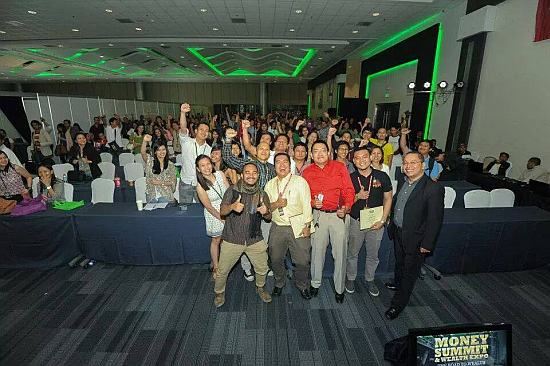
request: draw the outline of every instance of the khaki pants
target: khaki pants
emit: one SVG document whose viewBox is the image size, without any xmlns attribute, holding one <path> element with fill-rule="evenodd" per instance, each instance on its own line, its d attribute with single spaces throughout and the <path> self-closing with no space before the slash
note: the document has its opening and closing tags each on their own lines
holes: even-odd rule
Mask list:
<svg viewBox="0 0 550 366">
<path fill-rule="evenodd" d="M 218 273 L 216 277 L 214 289 L 215 293 L 224 293 L 228 275 L 231 269 L 243 254 L 247 255 L 255 270 L 256 287 L 264 287 L 266 280 L 266 275 L 268 271 L 268 264 L 267 245 L 263 240 L 254 244 L 246 246 L 246 245 L 233 244 L 222 240 L 218 269 Z"/>
<path fill-rule="evenodd" d="M 291 257 L 296 266 L 293 277 L 297 288 L 304 290 L 309 287 L 308 280 L 308 274 L 310 263 L 310 253 L 311 245 L 310 238 L 295 238 L 291 226 L 282 226 L 272 223 L 270 232 L 269 251 L 272 269 L 274 273 L 275 281 L 275 286 L 281 288 L 285 285 L 286 275 L 284 261 L 287 251 L 290 250 Z"/>
<path fill-rule="evenodd" d="M 360 230 L 360 221 L 350 218 L 350 223 L 348 247 L 347 262 L 347 279 L 353 281 L 357 278 L 358 255 L 364 243 L 366 251 L 365 272 L 365 280 L 370 282 L 374 280 L 376 270 L 379 263 L 378 253 L 384 232 L 384 228 L 377 230 Z"/>
<path fill-rule="evenodd" d="M 349 215 L 346 214 L 345 221 L 338 217 L 336 213 L 327 213 L 315 210 L 314 215 L 314 221 L 316 221 L 316 230 L 312 235 L 311 240 L 312 251 L 311 256 L 311 287 L 318 288 L 321 286 L 326 250 L 330 241 L 332 252 L 332 256 L 334 260 L 334 271 L 333 278 L 335 289 L 338 294 L 343 294 L 345 287 L 345 283 L 348 239 L 347 232 L 349 225 Z M 315 217 L 318 217 L 317 221 Z"/>
<path fill-rule="evenodd" d="M 272 222 L 267 222 L 263 219 L 262 218 L 261 225 L 261 229 L 263 238 L 266 244 L 269 240 L 269 235 Z M 240 259 L 240 263 L 242 268 L 244 272 L 250 272 L 252 268 L 252 267 L 251 263 L 249 259 L 246 255 L 242 255 Z"/>
</svg>

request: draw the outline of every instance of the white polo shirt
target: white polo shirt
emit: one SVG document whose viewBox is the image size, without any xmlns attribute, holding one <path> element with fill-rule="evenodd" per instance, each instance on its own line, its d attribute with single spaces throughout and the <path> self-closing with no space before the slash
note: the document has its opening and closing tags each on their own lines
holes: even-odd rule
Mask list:
<svg viewBox="0 0 550 366">
<path fill-rule="evenodd" d="M 209 156 L 210 156 L 212 148 L 205 141 L 201 146 L 197 143 L 195 138 L 190 138 L 188 132 L 184 134 L 185 133 L 179 132 L 182 155 L 182 166 L 180 176 L 181 181 L 186 184 L 191 184 L 196 187 L 197 182 L 195 164 L 196 157 L 203 154 Z"/>
</svg>

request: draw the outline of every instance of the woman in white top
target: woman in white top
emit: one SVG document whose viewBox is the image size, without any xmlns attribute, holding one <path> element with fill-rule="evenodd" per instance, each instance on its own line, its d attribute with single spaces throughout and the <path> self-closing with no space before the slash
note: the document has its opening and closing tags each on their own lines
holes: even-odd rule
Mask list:
<svg viewBox="0 0 550 366">
<path fill-rule="evenodd" d="M 203 204 L 207 235 L 211 237 L 210 253 L 211 255 L 211 269 L 215 278 L 217 273 L 222 231 L 224 227 L 224 222 L 220 214 L 220 206 L 225 192 L 229 186 L 228 180 L 222 171 L 216 171 L 211 158 L 206 155 L 199 155 L 196 159 L 195 163 L 197 174 L 197 184 L 196 189 L 199 200 Z"/>
<path fill-rule="evenodd" d="M 375 146 L 371 148 L 371 165 L 373 168 L 384 172 L 389 176 L 390 173 L 389 168 L 386 164 L 383 163 L 384 159 L 384 154 L 382 149 L 378 146 Z"/>
</svg>

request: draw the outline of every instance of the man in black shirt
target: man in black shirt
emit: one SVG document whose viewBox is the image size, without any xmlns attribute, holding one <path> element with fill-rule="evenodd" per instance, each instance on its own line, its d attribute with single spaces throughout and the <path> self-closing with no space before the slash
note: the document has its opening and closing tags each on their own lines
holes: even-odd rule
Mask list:
<svg viewBox="0 0 550 366">
<path fill-rule="evenodd" d="M 105 130 L 104 126 L 101 122 L 100 117 L 96 116 L 95 118 L 94 116 L 94 124 L 90 127 L 89 132 L 93 134 L 94 136 L 94 141 L 98 141 L 100 138 L 100 134 L 104 134 Z"/>
<path fill-rule="evenodd" d="M 357 275 L 357 264 L 359 252 L 364 243 L 366 250 L 365 277 L 369 293 L 373 296 L 379 296 L 379 291 L 374 282 L 374 275 L 379 262 L 378 253 L 384 230 L 384 225 L 391 211 L 393 189 L 389 176 L 385 173 L 371 167 L 370 153 L 366 146 L 355 149 L 353 161 L 357 170 L 350 175 L 355 191 L 355 199 L 350 214 L 350 221 L 346 276 L 346 291 L 352 294 L 355 290 L 354 282 Z M 361 230 L 360 219 L 360 212 L 367 207 L 371 208 L 383 206 L 383 212 L 381 220 L 366 230 Z"/>
</svg>

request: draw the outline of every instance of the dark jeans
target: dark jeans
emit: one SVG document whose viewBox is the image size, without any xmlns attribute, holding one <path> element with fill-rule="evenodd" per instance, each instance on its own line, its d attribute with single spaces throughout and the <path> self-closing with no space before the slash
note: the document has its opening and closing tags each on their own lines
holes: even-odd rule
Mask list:
<svg viewBox="0 0 550 366">
<path fill-rule="evenodd" d="M 275 287 L 284 287 L 286 279 L 286 271 L 284 261 L 288 250 L 290 250 L 292 261 L 295 265 L 294 273 L 293 277 L 296 287 L 302 290 L 309 288 L 308 274 L 310 267 L 310 258 L 311 242 L 310 238 L 295 238 L 291 226 L 279 226 L 272 222 L 269 237 L 269 251 L 271 262 L 271 266 L 275 279 Z"/>
<path fill-rule="evenodd" d="M 394 241 L 395 263 L 395 270 L 394 279 L 397 289 L 391 301 L 391 307 L 393 307 L 400 311 L 404 309 L 408 303 L 416 281 L 419 276 L 424 259 L 424 255 L 418 251 L 414 253 L 406 253 L 402 241 L 402 233 L 401 229 L 397 229 L 395 235 Z"/>
</svg>

